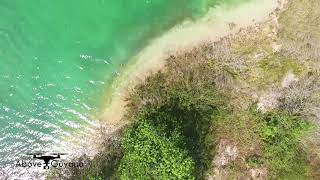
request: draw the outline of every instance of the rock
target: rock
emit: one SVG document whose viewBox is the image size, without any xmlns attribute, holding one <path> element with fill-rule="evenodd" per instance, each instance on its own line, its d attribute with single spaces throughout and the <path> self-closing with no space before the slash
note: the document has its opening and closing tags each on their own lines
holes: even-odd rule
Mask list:
<svg viewBox="0 0 320 180">
<path fill-rule="evenodd" d="M 268 112 L 266 111 L 271 110 L 277 107 L 278 107 L 279 103 L 279 99 L 280 99 L 282 95 L 279 91 L 275 90 L 271 90 L 271 91 L 261 96 L 260 95 L 259 101 L 257 105 L 258 106 L 257 109 L 263 113 Z"/>
<path fill-rule="evenodd" d="M 255 169 L 250 169 L 249 171 L 252 179 L 259 180 L 266 179 L 267 175 L 267 169 L 265 168 L 257 168 Z"/>
<path fill-rule="evenodd" d="M 237 146 L 232 142 L 228 140 L 221 140 L 218 147 L 218 153 L 214 161 L 215 166 L 218 167 L 223 167 L 227 165 L 230 161 L 234 161 L 237 157 L 239 152 Z"/>
<path fill-rule="evenodd" d="M 298 79 L 292 71 L 289 71 L 284 78 L 281 84 L 282 88 L 286 88 L 288 87 L 295 82 L 299 80 Z"/>
</svg>

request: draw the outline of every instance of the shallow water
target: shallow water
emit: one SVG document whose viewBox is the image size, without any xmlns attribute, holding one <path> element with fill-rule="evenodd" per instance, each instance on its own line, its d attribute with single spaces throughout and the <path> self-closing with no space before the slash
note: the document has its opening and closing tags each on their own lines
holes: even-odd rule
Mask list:
<svg viewBox="0 0 320 180">
<path fill-rule="evenodd" d="M 110 86 L 113 77 L 117 75 L 121 65 L 126 63 L 128 59 L 146 45 L 153 38 L 160 35 L 171 27 L 187 18 L 196 18 L 204 13 L 208 7 L 213 5 L 217 1 L 199 0 L 103 0 L 81 1 L 76 0 L 34 1 L 2 0 L 0 4 L 0 167 L 10 165 L 28 152 L 47 150 L 59 142 L 59 137 L 66 136 L 71 132 L 80 130 L 85 126 L 94 124 L 95 119 L 91 116 L 99 106 L 105 90 Z"/>
</svg>

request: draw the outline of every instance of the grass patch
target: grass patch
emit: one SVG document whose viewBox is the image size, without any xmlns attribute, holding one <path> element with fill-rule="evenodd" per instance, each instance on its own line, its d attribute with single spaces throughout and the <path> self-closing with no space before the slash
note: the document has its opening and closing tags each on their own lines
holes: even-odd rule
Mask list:
<svg viewBox="0 0 320 180">
<path fill-rule="evenodd" d="M 264 88 L 273 84 L 277 84 L 280 85 L 280 84 L 287 73 L 291 71 L 296 75 L 301 78 L 305 73 L 306 69 L 305 65 L 297 60 L 276 55 L 272 55 L 258 62 L 258 76 L 256 77 L 256 81 L 260 87 L 260 88 Z"/>
</svg>

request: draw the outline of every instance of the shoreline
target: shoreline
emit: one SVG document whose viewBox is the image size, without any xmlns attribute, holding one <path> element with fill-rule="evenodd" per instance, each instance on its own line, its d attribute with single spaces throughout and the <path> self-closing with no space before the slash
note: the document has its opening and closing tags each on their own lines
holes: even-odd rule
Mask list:
<svg viewBox="0 0 320 180">
<path fill-rule="evenodd" d="M 128 64 L 122 69 L 120 75 L 114 79 L 112 85 L 109 89 L 106 94 L 105 106 L 100 114 L 96 117 L 101 121 L 104 126 L 113 126 L 115 131 L 128 123 L 124 120 L 125 108 L 126 104 L 125 99 L 133 88 L 144 81 L 150 75 L 164 69 L 167 62 L 167 58 L 172 55 L 178 55 L 191 50 L 199 45 L 207 43 L 213 43 L 218 41 L 222 38 L 227 36 L 236 34 L 240 31 L 256 24 L 262 23 L 271 18 L 271 14 L 277 10 L 284 8 L 285 0 L 251 0 L 251 1 L 243 3 L 239 5 L 230 7 L 222 4 L 211 9 L 201 18 L 196 21 L 186 21 L 174 27 L 160 37 L 155 39 L 140 52 L 130 60 Z"/>
<path fill-rule="evenodd" d="M 165 69 L 167 60 L 170 56 L 183 54 L 205 43 L 214 43 L 227 36 L 236 34 L 242 30 L 260 23 L 263 23 L 272 18 L 271 14 L 283 6 L 284 1 L 272 0 L 252 0 L 232 7 L 224 5 L 217 6 L 211 9 L 201 18 L 195 21 L 189 20 L 175 26 L 161 36 L 155 39 L 136 55 L 132 57 L 124 67 L 120 71 L 120 75 L 113 80 L 111 87 L 108 88 L 105 95 L 104 104 L 100 112 L 93 116 L 92 119 L 97 119 L 97 123 L 94 127 L 90 128 L 90 134 L 81 134 L 81 140 L 76 140 L 80 138 L 63 139 L 73 144 L 73 149 L 76 150 L 72 157 L 75 158 L 85 154 L 91 158 L 103 150 L 106 144 L 112 142 L 122 128 L 129 123 L 124 118 L 126 110 L 126 98 L 134 87 L 141 83 L 152 74 Z"/>
<path fill-rule="evenodd" d="M 319 46 L 315 44 L 319 38 L 316 24 L 310 17 L 319 17 L 315 7 L 319 6 L 316 1 L 309 2 L 278 0 L 277 6 L 271 2 L 262 1 L 263 6 L 257 0 L 237 6 L 227 7 L 222 5 L 208 12 L 206 16 L 193 22 L 185 21 L 156 39 L 129 61 L 116 78 L 108 90 L 105 107 L 99 115 L 101 127 L 90 140 L 99 153 L 89 159 L 90 166 L 82 171 L 79 177 L 96 176 L 104 178 L 148 175 L 152 176 L 153 168 L 164 164 L 150 164 L 147 159 L 154 158 L 159 163 L 168 156 L 154 151 L 159 147 L 156 142 L 175 142 L 176 134 L 183 137 L 172 149 L 186 150 L 192 162 L 197 163 L 190 166 L 182 175 L 208 179 L 233 177 L 246 178 L 255 178 L 296 177 L 301 179 L 318 176 L 319 154 L 317 131 L 309 129 L 320 118 L 314 110 L 318 108 L 319 72 L 312 64 L 317 64 Z M 170 172 L 180 165 L 176 165 L 165 172 Z M 278 129 L 270 134 L 266 129 Z M 169 162 L 179 156 L 170 157 Z M 270 118 L 278 123 L 270 123 Z M 188 145 L 180 145 L 181 140 Z M 300 17 L 301 13 L 309 16 Z M 141 154 L 148 154 L 141 159 Z M 143 121 L 135 121 L 136 117 Z M 310 99 L 302 102 L 301 99 Z M 134 172 L 147 172 L 141 174 Z M 279 163 L 284 165 L 279 168 Z M 277 139 L 271 138 L 275 135 Z"/>
</svg>

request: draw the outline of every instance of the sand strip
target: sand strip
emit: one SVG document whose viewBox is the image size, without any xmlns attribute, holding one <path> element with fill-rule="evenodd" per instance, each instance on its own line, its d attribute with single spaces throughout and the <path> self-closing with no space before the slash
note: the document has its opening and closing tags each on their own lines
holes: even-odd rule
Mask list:
<svg viewBox="0 0 320 180">
<path fill-rule="evenodd" d="M 134 88 L 138 83 L 142 83 L 149 75 L 162 69 L 166 62 L 168 56 L 185 52 L 205 42 L 214 42 L 225 36 L 239 32 L 239 30 L 265 21 L 269 18 L 271 13 L 278 8 L 283 7 L 283 1 L 273 0 L 251 0 L 251 1 L 234 6 L 221 5 L 213 8 L 203 17 L 196 21 L 188 21 L 176 26 L 162 36 L 156 39 L 138 54 L 130 60 L 126 67 L 122 71 L 118 77 L 114 81 L 112 86 L 108 92 L 108 98 L 103 112 L 97 117 L 108 125 L 117 126 L 121 127 L 121 125 L 127 123 L 123 119 L 126 104 L 125 99 L 130 89 Z"/>
</svg>

